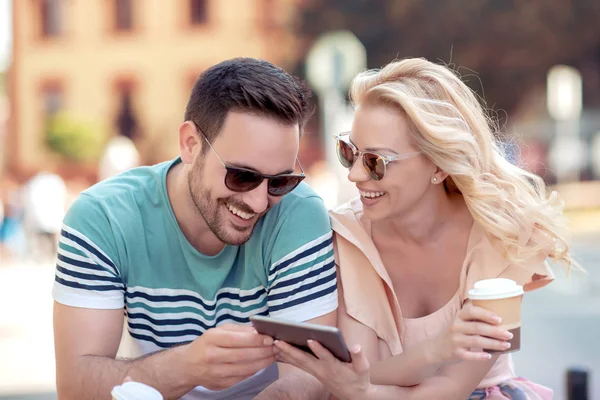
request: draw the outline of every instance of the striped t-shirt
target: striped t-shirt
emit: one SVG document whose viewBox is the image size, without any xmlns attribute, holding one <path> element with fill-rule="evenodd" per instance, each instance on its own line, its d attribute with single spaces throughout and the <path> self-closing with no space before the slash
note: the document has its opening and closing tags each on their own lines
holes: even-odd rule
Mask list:
<svg viewBox="0 0 600 400">
<path fill-rule="evenodd" d="M 70 208 L 65 218 L 60 240 L 53 295 L 57 302 L 70 306 L 98 309 L 125 309 L 126 325 L 121 345 L 120 356 L 135 357 L 193 340 L 212 327 L 229 322 L 248 324 L 250 315 L 265 315 L 297 321 L 306 321 L 331 312 L 337 308 L 336 275 L 329 218 L 323 202 L 306 184 L 302 184 L 273 207 L 257 224 L 249 241 L 240 246 L 227 246 L 216 256 L 206 256 L 198 252 L 187 240 L 178 226 L 166 192 L 166 173 L 178 160 L 149 167 L 137 168 L 98 184 L 83 192 Z M 274 365 L 243 382 L 223 391 L 212 391 L 199 387 L 183 398 L 192 399 L 252 398 L 278 376 Z"/>
</svg>

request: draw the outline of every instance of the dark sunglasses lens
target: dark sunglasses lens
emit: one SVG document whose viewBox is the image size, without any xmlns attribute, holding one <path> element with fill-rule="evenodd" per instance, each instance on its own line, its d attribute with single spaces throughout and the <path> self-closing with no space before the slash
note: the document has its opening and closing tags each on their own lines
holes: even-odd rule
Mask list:
<svg viewBox="0 0 600 400">
<path fill-rule="evenodd" d="M 225 177 L 225 184 L 227 188 L 233 191 L 238 192 L 244 192 L 252 190 L 260 185 L 263 179 L 263 178 L 260 174 L 250 171 L 241 169 L 233 168 L 228 168 L 227 173 Z"/>
<path fill-rule="evenodd" d="M 291 176 L 287 176 L 275 177 L 269 179 L 268 193 L 273 196 L 282 196 L 290 192 L 299 185 L 304 178 L 303 176 Z"/>
<path fill-rule="evenodd" d="M 349 168 L 354 164 L 354 154 L 353 150 L 350 145 L 341 140 L 338 140 L 336 145 L 337 155 L 340 162 L 344 167 Z"/>
<path fill-rule="evenodd" d="M 386 167 L 384 159 L 380 156 L 375 154 L 369 153 L 363 153 L 363 164 L 367 169 L 371 178 L 375 180 L 379 180 L 383 179 L 386 171 Z"/>
</svg>

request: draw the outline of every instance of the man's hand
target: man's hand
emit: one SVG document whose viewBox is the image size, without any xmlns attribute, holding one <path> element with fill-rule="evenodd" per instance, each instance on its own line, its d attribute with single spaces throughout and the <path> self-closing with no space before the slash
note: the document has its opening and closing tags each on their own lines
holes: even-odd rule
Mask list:
<svg viewBox="0 0 600 400">
<path fill-rule="evenodd" d="M 200 385 L 212 390 L 222 390 L 246 379 L 275 362 L 275 350 L 272 337 L 259 334 L 250 326 L 227 324 L 208 330 L 193 342 L 187 345 L 188 363 L 188 370 L 194 375 L 190 378 Z"/>
</svg>

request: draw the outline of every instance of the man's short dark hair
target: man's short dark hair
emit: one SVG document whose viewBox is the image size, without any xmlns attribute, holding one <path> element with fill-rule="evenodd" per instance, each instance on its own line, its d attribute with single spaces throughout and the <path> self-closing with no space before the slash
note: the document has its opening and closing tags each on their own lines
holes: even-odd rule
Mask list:
<svg viewBox="0 0 600 400">
<path fill-rule="evenodd" d="M 185 120 L 194 122 L 202 131 L 211 142 L 218 136 L 227 115 L 230 111 L 247 113 L 272 118 L 285 124 L 298 124 L 301 132 L 312 111 L 309 101 L 311 92 L 301 80 L 289 74 L 282 69 L 266 61 L 249 58 L 236 58 L 219 63 L 200 74 L 195 83 L 185 111 Z"/>
</svg>

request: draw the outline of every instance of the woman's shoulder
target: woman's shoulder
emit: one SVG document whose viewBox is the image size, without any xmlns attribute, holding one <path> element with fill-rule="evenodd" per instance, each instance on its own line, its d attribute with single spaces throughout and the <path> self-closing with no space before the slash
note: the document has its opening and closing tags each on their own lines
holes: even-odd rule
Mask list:
<svg viewBox="0 0 600 400">
<path fill-rule="evenodd" d="M 523 286 L 526 291 L 537 289 L 549 284 L 555 277 L 546 260 L 548 253 L 540 252 L 538 256 L 525 262 L 518 264 L 512 263 L 502 251 L 500 246 L 494 245 L 494 240 L 490 238 L 481 225 L 474 221 L 466 257 L 464 262 L 462 278 L 462 290 L 465 300 L 467 291 L 473 288 L 475 281 L 493 278 L 506 278 L 511 279 Z"/>
</svg>

